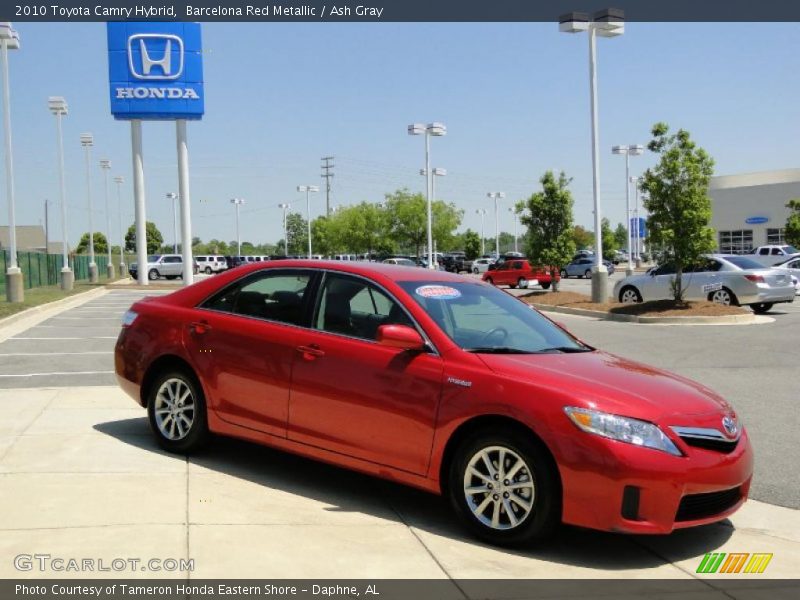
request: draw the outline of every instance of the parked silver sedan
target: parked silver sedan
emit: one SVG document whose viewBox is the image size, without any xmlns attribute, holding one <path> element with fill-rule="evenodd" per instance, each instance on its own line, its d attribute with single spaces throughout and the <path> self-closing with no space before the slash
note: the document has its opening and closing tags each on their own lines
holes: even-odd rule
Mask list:
<svg viewBox="0 0 800 600">
<path fill-rule="evenodd" d="M 706 255 L 702 263 L 683 272 L 683 281 L 686 300 L 707 300 L 726 305 L 748 305 L 758 314 L 768 312 L 775 303 L 793 302 L 796 293 L 788 270 L 766 268 L 746 256 L 728 255 Z M 676 272 L 672 265 L 666 264 L 652 269 L 646 273 L 624 278 L 616 283 L 613 294 L 619 302 L 628 303 L 667 299 L 672 297 L 671 284 Z"/>
<path fill-rule="evenodd" d="M 785 269 L 791 274 L 795 285 L 796 295 L 800 295 L 800 270 L 800 256 L 795 256 L 770 268 L 777 269 Z"/>
</svg>

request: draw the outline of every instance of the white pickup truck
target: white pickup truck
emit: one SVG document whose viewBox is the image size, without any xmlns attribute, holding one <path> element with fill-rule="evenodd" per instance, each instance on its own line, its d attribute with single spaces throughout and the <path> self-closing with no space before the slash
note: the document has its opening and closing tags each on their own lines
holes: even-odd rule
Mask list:
<svg viewBox="0 0 800 600">
<path fill-rule="evenodd" d="M 753 249 L 747 256 L 752 259 L 761 264 L 768 267 L 784 261 L 793 256 L 800 255 L 800 250 L 790 245 L 765 245 Z"/>
</svg>

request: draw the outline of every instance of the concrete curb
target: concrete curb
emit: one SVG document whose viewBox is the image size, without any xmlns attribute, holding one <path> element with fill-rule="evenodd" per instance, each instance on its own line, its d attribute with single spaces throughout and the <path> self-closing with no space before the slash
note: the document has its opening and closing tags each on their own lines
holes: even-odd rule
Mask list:
<svg viewBox="0 0 800 600">
<path fill-rule="evenodd" d="M 755 314 L 727 315 L 717 316 L 671 317 L 644 316 L 615 314 L 599 311 L 533 303 L 529 303 L 540 311 L 591 317 L 604 320 L 645 324 L 673 324 L 684 325 L 705 324 L 722 325 L 759 323 Z"/>
<path fill-rule="evenodd" d="M 95 298 L 106 294 L 109 290 L 103 287 L 93 289 L 70 296 L 65 298 L 29 308 L 13 315 L 0 319 L 0 342 L 16 334 L 16 330 L 24 330 L 62 311 L 79 306 Z"/>
</svg>

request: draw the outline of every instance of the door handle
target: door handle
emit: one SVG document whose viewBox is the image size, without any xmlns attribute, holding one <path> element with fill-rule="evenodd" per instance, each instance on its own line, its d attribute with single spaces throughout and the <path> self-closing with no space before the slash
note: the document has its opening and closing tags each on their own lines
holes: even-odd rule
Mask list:
<svg viewBox="0 0 800 600">
<path fill-rule="evenodd" d="M 193 322 L 189 324 L 189 328 L 192 333 L 199 335 L 203 335 L 207 333 L 211 330 L 211 326 L 205 321 L 199 322 Z"/>
<path fill-rule="evenodd" d="M 304 359 L 310 361 L 315 360 L 316 358 L 324 356 L 325 352 L 316 344 L 311 344 L 307 345 L 302 345 L 297 347 L 296 350 L 302 354 Z"/>
</svg>

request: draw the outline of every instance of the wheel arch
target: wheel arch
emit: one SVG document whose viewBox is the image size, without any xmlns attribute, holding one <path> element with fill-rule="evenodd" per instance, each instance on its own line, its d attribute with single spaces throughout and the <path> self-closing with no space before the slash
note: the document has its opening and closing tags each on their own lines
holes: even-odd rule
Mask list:
<svg viewBox="0 0 800 600">
<path fill-rule="evenodd" d="M 536 432 L 524 423 L 512 417 L 498 414 L 487 414 L 473 417 L 460 424 L 449 437 L 446 443 L 439 468 L 439 484 L 442 495 L 447 497 L 448 491 L 448 472 L 457 450 L 462 443 L 471 436 L 481 431 L 495 430 L 500 431 L 515 431 L 527 436 L 539 447 L 547 458 L 557 478 L 559 487 L 558 496 L 562 498 L 563 490 L 560 472 L 556 461 L 550 449 Z"/>
<path fill-rule="evenodd" d="M 192 376 L 202 390 L 202 384 L 197 376 L 194 369 L 186 360 L 175 354 L 167 354 L 158 357 L 148 366 L 142 379 L 142 383 L 140 387 L 140 397 L 142 406 L 147 406 L 148 398 L 151 388 L 158 375 L 168 369 L 176 369 L 185 371 Z M 203 390 L 204 395 L 206 390 Z"/>
</svg>

